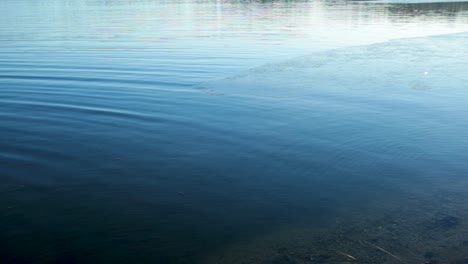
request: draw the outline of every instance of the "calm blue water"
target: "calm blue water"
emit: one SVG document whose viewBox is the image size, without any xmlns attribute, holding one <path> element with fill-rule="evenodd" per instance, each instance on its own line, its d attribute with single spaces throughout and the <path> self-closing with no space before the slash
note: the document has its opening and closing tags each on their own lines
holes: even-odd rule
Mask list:
<svg viewBox="0 0 468 264">
<path fill-rule="evenodd" d="M 371 245 L 378 245 L 409 263 L 463 261 L 468 253 L 468 208 L 466 204 L 468 128 L 464 68 L 466 34 L 407 42 L 391 42 L 396 39 L 468 32 L 468 2 L 424 3 L 392 3 L 349 1 L 281 1 L 47 0 L 1 0 L 0 5 L 0 263 L 340 263 L 351 259 L 338 252 L 354 255 L 362 263 L 400 263 L 397 259 Z M 391 84 L 414 88 L 392 92 L 359 88 L 384 88 Z M 406 75 L 432 76 L 416 83 Z M 331 65 L 316 71 L 305 70 L 330 61 Z M 329 92 L 346 86 L 346 91 Z"/>
</svg>

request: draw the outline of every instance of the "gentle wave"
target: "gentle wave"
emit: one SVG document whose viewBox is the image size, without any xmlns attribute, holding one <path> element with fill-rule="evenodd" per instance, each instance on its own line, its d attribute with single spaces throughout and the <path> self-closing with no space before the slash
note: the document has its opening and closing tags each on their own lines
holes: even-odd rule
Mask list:
<svg viewBox="0 0 468 264">
<path fill-rule="evenodd" d="M 199 88 L 208 92 L 221 94 L 286 98 L 295 98 L 307 96 L 337 96 L 341 94 L 352 97 L 370 93 L 376 98 L 380 96 L 387 96 L 404 100 L 414 99 L 424 93 L 437 93 L 447 96 L 451 94 L 458 96 L 466 92 L 466 85 L 468 78 L 465 73 L 464 62 L 468 60 L 468 53 L 463 47 L 468 46 L 468 36 L 465 32 L 458 34 L 396 40 L 378 44 L 320 52 L 275 64 L 269 64 L 226 78 L 201 84 Z"/>
</svg>

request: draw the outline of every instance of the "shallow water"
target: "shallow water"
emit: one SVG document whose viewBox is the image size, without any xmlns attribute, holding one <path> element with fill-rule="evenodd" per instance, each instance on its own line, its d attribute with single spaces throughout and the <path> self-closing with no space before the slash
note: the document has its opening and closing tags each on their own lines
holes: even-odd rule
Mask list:
<svg viewBox="0 0 468 264">
<path fill-rule="evenodd" d="M 397 263 L 396 259 L 372 246 L 377 244 L 410 264 L 433 260 L 461 263 L 468 253 L 466 196 L 468 114 L 466 77 L 464 68 L 466 40 L 468 28 L 468 2 L 424 3 L 396 3 L 347 1 L 120 1 L 3 0 L 0 7 L 0 263 L 339 263 L 350 259 L 336 251 L 353 255 L 362 263 Z"/>
</svg>

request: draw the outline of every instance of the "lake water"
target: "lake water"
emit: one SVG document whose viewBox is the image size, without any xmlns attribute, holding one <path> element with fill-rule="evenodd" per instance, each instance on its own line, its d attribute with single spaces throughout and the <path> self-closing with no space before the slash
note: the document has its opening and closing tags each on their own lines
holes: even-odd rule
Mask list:
<svg viewBox="0 0 468 264">
<path fill-rule="evenodd" d="M 468 2 L 372 1 L 335 1 L 109 0 L 1 0 L 0 5 L 0 263 L 156 263 L 259 264 L 345 263 L 357 259 L 356 263 L 465 263 L 468 255 L 468 74 L 465 66 L 468 54 Z"/>
</svg>

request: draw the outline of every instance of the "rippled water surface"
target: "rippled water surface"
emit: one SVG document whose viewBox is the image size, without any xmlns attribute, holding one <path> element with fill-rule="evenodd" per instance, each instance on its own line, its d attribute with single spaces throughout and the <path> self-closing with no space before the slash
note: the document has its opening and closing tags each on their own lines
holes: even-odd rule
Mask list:
<svg viewBox="0 0 468 264">
<path fill-rule="evenodd" d="M 465 67 L 468 58 L 468 2 L 372 1 L 317 1 L 77 0 L 1 0 L 0 5 L 0 263 L 341 263 L 355 259 L 360 263 L 463 263 L 468 253 L 468 196 L 466 192 L 468 171 L 468 78 Z"/>
</svg>

